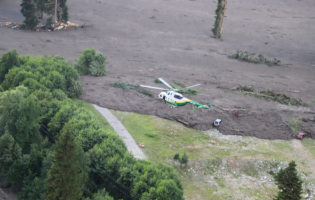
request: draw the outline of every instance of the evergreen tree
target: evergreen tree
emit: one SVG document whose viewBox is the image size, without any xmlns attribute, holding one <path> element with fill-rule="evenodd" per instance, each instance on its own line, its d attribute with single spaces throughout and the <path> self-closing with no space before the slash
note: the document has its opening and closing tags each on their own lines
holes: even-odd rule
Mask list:
<svg viewBox="0 0 315 200">
<path fill-rule="evenodd" d="M 180 163 L 185 164 L 189 163 L 188 162 L 188 155 L 185 153 L 184 153 L 180 160 Z"/>
<path fill-rule="evenodd" d="M 83 157 L 83 151 L 75 137 L 73 133 L 73 129 L 67 125 L 63 130 L 57 143 L 56 142 L 55 150 L 53 156 L 52 165 L 48 172 L 46 180 L 46 191 L 47 189 L 46 198 L 48 200 L 76 200 L 82 198 L 82 191 L 87 177 L 86 172 L 81 165 L 82 163 L 81 161 Z"/>
<path fill-rule="evenodd" d="M 297 173 L 295 161 L 291 161 L 288 167 L 284 169 L 282 169 L 274 176 L 277 186 L 278 184 L 279 191 L 277 195 L 274 199 L 277 200 L 300 200 L 301 198 L 302 186 L 302 182 L 300 178 Z"/>
<path fill-rule="evenodd" d="M 32 0 L 22 0 L 22 2 L 20 6 L 22 7 L 21 10 L 22 15 L 25 17 L 24 24 L 25 22 L 26 28 L 31 30 L 35 28 L 37 26 L 38 22 L 36 15 L 36 11 L 35 6 L 32 2 Z"/>
<path fill-rule="evenodd" d="M 69 6 L 65 5 L 64 4 L 62 17 L 65 22 L 69 21 L 68 7 Z"/>
</svg>

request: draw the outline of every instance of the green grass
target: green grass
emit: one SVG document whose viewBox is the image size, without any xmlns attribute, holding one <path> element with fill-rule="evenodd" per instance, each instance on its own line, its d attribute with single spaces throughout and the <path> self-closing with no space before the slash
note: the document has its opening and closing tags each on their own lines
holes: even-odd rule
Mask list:
<svg viewBox="0 0 315 200">
<path fill-rule="evenodd" d="M 306 151 L 312 152 L 306 161 L 292 145 L 292 141 L 269 140 L 265 140 L 249 137 L 242 137 L 238 140 L 234 140 L 215 132 L 205 132 L 187 128 L 176 122 L 162 119 L 157 117 L 116 111 L 112 111 L 115 116 L 121 121 L 134 138 L 136 142 L 142 142 L 145 146 L 143 150 L 151 161 L 159 163 L 166 163 L 172 165 L 177 171 L 184 188 L 184 194 L 186 199 L 211 199 L 215 200 L 220 199 L 271 199 L 277 192 L 276 186 L 268 181 L 268 184 L 260 183 L 260 177 L 269 176 L 268 172 L 286 164 L 291 160 L 295 160 L 298 166 L 298 170 L 306 173 L 307 175 L 305 182 L 315 184 L 315 174 L 310 173 L 311 160 L 315 159 L 315 144 L 314 140 L 308 139 L 302 141 Z M 172 159 L 177 152 L 181 157 L 185 151 L 189 157 L 189 161 L 187 165 L 180 165 L 179 161 Z"/>
<path fill-rule="evenodd" d="M 302 144 L 306 147 L 313 156 L 315 156 L 315 140 L 308 138 L 306 138 L 302 140 Z"/>
</svg>

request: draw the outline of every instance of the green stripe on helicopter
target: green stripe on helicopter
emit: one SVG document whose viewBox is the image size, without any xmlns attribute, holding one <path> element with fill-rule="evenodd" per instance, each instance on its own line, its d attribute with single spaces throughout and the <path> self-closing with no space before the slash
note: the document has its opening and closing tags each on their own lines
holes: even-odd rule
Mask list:
<svg viewBox="0 0 315 200">
<path fill-rule="evenodd" d="M 211 104 L 207 105 L 203 105 L 199 103 L 194 101 L 192 101 L 188 102 L 199 107 L 207 109 L 211 108 L 212 105 Z"/>
</svg>

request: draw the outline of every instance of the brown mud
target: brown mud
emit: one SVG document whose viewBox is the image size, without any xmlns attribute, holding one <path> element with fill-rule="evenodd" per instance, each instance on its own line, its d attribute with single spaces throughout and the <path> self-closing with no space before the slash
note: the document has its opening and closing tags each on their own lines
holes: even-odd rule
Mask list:
<svg viewBox="0 0 315 200">
<path fill-rule="evenodd" d="M 314 14 L 315 2 L 311 0 L 298 1 L 294 0 L 262 0 L 258 1 L 230 0 L 228 4 L 222 39 L 211 38 L 216 1 L 196 0 L 192 1 L 182 0 L 98 0 L 94 1 L 68 0 L 70 21 L 79 24 L 86 24 L 85 28 L 53 32 L 33 32 L 10 29 L 6 27 L 0 27 L 0 55 L 14 48 L 22 55 L 41 56 L 61 55 L 72 62 L 87 48 L 94 48 L 107 56 L 107 65 L 108 75 L 103 77 L 82 76 L 84 91 L 80 98 L 86 101 L 111 109 L 147 114 L 187 123 L 194 128 L 202 130 L 210 129 L 215 118 L 220 118 L 224 121 L 219 131 L 226 134 L 246 135 L 269 139 L 288 139 L 293 136 L 285 122 L 294 117 L 309 119 L 315 118 L 315 33 L 315 12 Z M 151 90 L 155 98 L 151 98 L 132 90 L 111 87 L 112 82 L 123 82 L 131 84 L 141 84 L 164 87 L 154 83 L 154 78 L 162 77 L 169 83 L 180 82 L 188 86 L 200 83 L 198 95 L 184 95 L 195 101 L 205 104 L 211 103 L 214 107 L 209 110 L 197 109 L 190 105 L 173 108 L 157 99 L 159 91 Z M 290 106 L 248 96 L 231 89 L 240 85 L 252 86 L 260 90 L 268 88 L 302 100 L 307 103 L 307 107 Z M 269 67 L 262 64 L 252 64 L 226 58 L 228 54 L 235 53 L 237 49 L 264 55 L 269 58 L 281 59 L 282 65 Z M 20 0 L 1 0 L 0 5 L 0 21 L 20 22 L 24 19 L 19 10 Z M 315 138 L 315 121 L 305 120 L 302 129 Z"/>
</svg>

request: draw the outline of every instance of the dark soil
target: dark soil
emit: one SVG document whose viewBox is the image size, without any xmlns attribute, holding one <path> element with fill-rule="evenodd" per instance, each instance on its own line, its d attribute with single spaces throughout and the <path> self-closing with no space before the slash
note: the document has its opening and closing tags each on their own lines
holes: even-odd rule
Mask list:
<svg viewBox="0 0 315 200">
<path fill-rule="evenodd" d="M 211 38 L 211 29 L 214 22 L 214 14 L 216 7 L 216 1 L 197 0 L 193 1 L 181 0 L 98 0 L 94 1 L 68 0 L 70 16 L 70 21 L 79 24 L 86 24 L 85 28 L 54 32 L 30 32 L 0 27 L 0 55 L 11 49 L 17 49 L 20 54 L 29 54 L 33 56 L 60 55 L 74 62 L 86 48 L 94 48 L 107 56 L 107 76 L 99 77 L 82 76 L 84 91 L 80 98 L 107 108 L 153 115 L 185 123 L 196 129 L 206 130 L 212 127 L 212 122 L 220 117 L 223 121 L 220 131 L 225 134 L 246 135 L 269 139 L 288 139 L 292 136 L 289 128 L 284 122 L 294 117 L 313 118 L 315 114 L 315 77 L 315 20 L 315 1 L 311 0 L 298 1 L 294 0 L 263 0 L 259 1 L 235 0 L 229 1 L 227 13 L 222 39 Z M 186 95 L 193 100 L 205 104 L 211 103 L 214 107 L 209 110 L 193 108 L 191 104 L 181 107 L 172 108 L 158 99 L 159 90 L 151 90 L 156 98 L 151 98 L 134 90 L 111 87 L 111 83 L 120 82 L 136 85 L 142 84 L 163 87 L 153 81 L 159 77 L 164 78 L 168 83 L 181 82 L 187 86 L 202 83 L 197 89 L 200 93 L 196 95 Z M 309 107 L 300 107 L 283 105 L 273 101 L 247 96 L 243 92 L 232 90 L 241 85 L 252 86 L 258 90 L 271 89 L 276 92 L 285 94 L 303 100 Z M 238 49 L 281 60 L 282 65 L 269 67 L 262 64 L 253 64 L 227 58 L 228 54 L 234 53 Z M 23 21 L 19 9 L 20 0 L 1 0 L 0 5 L 0 21 Z M 314 121 L 303 122 L 303 129 L 315 138 Z"/>
</svg>

